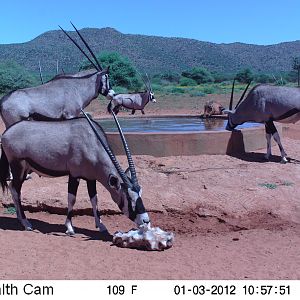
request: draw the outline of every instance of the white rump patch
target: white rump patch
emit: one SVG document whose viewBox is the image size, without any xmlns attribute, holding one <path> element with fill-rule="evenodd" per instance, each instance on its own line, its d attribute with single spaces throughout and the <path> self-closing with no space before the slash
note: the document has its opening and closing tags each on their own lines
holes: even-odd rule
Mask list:
<svg viewBox="0 0 300 300">
<path fill-rule="evenodd" d="M 120 231 L 116 232 L 113 236 L 113 243 L 117 246 L 125 248 L 131 248 L 152 250 L 156 250 L 161 251 L 169 248 L 173 246 L 174 240 L 174 234 L 170 232 L 163 231 L 158 227 L 151 227 L 150 223 L 141 226 L 137 229 L 133 229 L 125 233 Z"/>
</svg>

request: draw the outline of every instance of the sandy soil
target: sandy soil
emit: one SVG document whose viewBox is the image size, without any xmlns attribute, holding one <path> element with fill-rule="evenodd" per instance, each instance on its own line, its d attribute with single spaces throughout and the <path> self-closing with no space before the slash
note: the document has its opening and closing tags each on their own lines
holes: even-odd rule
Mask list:
<svg viewBox="0 0 300 300">
<path fill-rule="evenodd" d="M 300 235 L 300 201 L 299 197 L 300 173 L 300 159 L 299 126 L 290 126 L 285 131 L 287 137 L 283 137 L 283 143 L 292 161 L 284 165 L 279 163 L 278 148 L 274 149 L 274 155 L 270 163 L 263 160 L 263 150 L 234 157 L 222 155 L 156 158 L 148 156 L 134 156 L 140 181 L 143 188 L 143 200 L 154 225 L 175 233 L 175 242 L 172 248 L 162 252 L 151 252 L 129 249 L 123 249 L 112 245 L 111 236 L 101 236 L 95 228 L 88 197 L 84 181 L 80 185 L 74 223 L 77 234 L 73 237 L 66 236 L 64 226 L 67 198 L 67 178 L 40 178 L 35 175 L 23 185 L 23 203 L 30 212 L 26 212 L 35 229 L 33 232 L 25 232 L 7 208 L 12 202 L 9 194 L 4 194 L 0 208 L 0 279 L 300 279 L 300 262 L 299 257 Z M 133 224 L 119 213 L 118 209 L 99 183 L 98 191 L 103 219 L 111 234 L 118 230 L 126 231 L 132 228 Z M 149 108 L 148 114 L 184 113 L 195 114 L 193 107 L 183 107 L 179 105 L 176 109 L 161 108 L 159 112 Z M 106 113 L 104 107 L 94 108 L 95 103 L 88 109 L 98 116 L 102 116 Z M 125 167 L 125 157 L 120 157 L 121 162 Z"/>
</svg>

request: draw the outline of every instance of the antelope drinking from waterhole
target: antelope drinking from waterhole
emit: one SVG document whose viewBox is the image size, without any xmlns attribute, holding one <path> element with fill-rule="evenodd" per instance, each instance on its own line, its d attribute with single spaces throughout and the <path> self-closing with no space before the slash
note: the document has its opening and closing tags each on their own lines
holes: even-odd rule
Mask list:
<svg viewBox="0 0 300 300">
<path fill-rule="evenodd" d="M 296 123 L 300 118 L 300 89 L 291 87 L 277 86 L 263 84 L 259 84 L 252 88 L 245 99 L 243 100 L 246 89 L 234 109 L 232 109 L 232 96 L 228 110 L 223 111 L 228 113 L 228 122 L 226 128 L 228 130 L 233 130 L 238 125 L 248 122 L 265 123 L 265 128 L 267 143 L 267 152 L 265 156 L 268 161 L 271 155 L 271 139 L 272 135 L 278 145 L 281 153 L 281 163 L 287 163 L 287 155 L 281 143 L 279 134 L 274 124 L 274 121 L 285 123 Z"/>
</svg>

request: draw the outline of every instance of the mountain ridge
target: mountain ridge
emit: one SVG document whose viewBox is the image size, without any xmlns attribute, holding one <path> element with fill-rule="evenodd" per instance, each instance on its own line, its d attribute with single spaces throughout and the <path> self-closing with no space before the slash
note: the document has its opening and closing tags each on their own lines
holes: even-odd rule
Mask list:
<svg viewBox="0 0 300 300">
<path fill-rule="evenodd" d="M 153 36 L 137 34 L 124 34 L 110 26 L 103 28 L 84 28 L 80 31 L 95 53 L 106 51 L 116 51 L 129 58 L 138 69 L 152 74 L 170 71 L 179 72 L 195 67 L 204 67 L 211 71 L 223 73 L 235 73 L 243 68 L 250 67 L 254 72 L 269 73 L 289 72 L 292 67 L 292 58 L 300 55 L 300 40 L 279 43 L 272 45 L 257 45 L 238 42 L 228 43 L 215 43 L 186 38 Z M 52 30 L 44 33 L 27 42 L 0 45 L 0 60 L 13 60 L 33 72 L 38 72 L 38 61 L 41 60 L 42 67 L 44 72 L 52 73 L 56 72 L 56 61 L 58 60 L 61 68 L 68 72 L 76 72 L 84 58 L 80 52 L 68 39 L 61 30 Z M 79 42 L 78 37 L 74 31 L 67 32 Z"/>
</svg>

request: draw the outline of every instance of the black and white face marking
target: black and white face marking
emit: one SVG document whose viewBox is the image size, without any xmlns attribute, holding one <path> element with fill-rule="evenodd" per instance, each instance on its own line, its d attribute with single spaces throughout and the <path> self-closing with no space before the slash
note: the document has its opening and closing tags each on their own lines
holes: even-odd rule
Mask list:
<svg viewBox="0 0 300 300">
<path fill-rule="evenodd" d="M 150 100 L 151 102 L 156 103 L 156 98 L 155 100 L 154 93 L 152 92 L 149 93 Z"/>
<path fill-rule="evenodd" d="M 109 76 L 106 72 L 106 74 L 103 74 L 101 77 L 100 93 L 106 97 L 108 97 L 110 100 L 115 94 L 115 93 L 111 88 L 109 80 Z"/>
<path fill-rule="evenodd" d="M 128 188 L 124 185 L 122 185 L 122 189 L 124 193 L 123 192 L 121 202 L 119 206 L 119 207 L 125 215 L 139 226 L 150 222 L 150 220 L 147 212 L 146 211 L 141 198 L 142 194 L 141 188 L 138 192 L 132 189 L 133 188 Z"/>
</svg>

